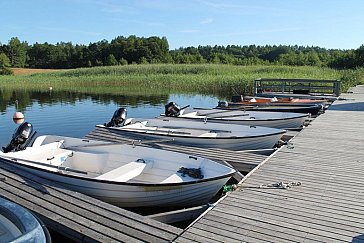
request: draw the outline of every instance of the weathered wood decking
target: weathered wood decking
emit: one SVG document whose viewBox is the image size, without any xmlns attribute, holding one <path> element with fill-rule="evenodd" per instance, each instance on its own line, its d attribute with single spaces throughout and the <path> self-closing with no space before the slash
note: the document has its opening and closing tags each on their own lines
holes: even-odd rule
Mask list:
<svg viewBox="0 0 364 243">
<path fill-rule="evenodd" d="M 364 90 L 356 89 L 360 94 L 346 94 L 345 98 L 353 98 L 357 100 L 338 101 L 324 114 L 319 117 L 293 139 L 292 144 L 284 147 L 244 179 L 239 190 L 231 193 L 223 200 L 199 219 L 178 238 L 175 242 L 364 242 L 364 133 Z M 300 182 L 301 186 L 294 186 L 289 189 L 279 189 L 268 186 L 278 182 Z"/>
</svg>

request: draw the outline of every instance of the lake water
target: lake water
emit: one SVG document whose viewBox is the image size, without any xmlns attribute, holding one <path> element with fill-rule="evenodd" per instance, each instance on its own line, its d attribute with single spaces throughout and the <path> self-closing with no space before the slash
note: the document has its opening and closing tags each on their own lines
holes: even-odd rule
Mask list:
<svg viewBox="0 0 364 243">
<path fill-rule="evenodd" d="M 215 96 L 179 94 L 157 95 L 130 95 L 126 94 L 118 95 L 105 95 L 47 91 L 48 92 L 30 91 L 8 91 L 0 90 L 0 146 L 6 146 L 10 141 L 13 133 L 20 124 L 15 124 L 12 118 L 16 110 L 16 99 L 18 102 L 17 108 L 25 115 L 25 121 L 30 122 L 38 135 L 50 134 L 77 137 L 83 137 L 94 129 L 96 124 L 102 124 L 110 120 L 115 110 L 121 107 L 127 108 L 127 116 L 132 117 L 153 118 L 164 112 L 164 105 L 170 101 L 174 101 L 181 106 L 190 105 L 193 107 L 207 107 L 211 108 L 217 105 L 218 98 Z"/>
</svg>

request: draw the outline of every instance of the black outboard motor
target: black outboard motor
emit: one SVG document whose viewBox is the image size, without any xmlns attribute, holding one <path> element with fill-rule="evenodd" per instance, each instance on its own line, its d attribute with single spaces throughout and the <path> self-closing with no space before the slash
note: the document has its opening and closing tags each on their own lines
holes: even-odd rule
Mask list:
<svg viewBox="0 0 364 243">
<path fill-rule="evenodd" d="M 30 145 L 30 143 L 33 139 L 36 133 L 37 132 L 33 132 L 33 128 L 31 124 L 27 122 L 25 122 L 19 126 L 14 133 L 10 142 L 6 147 L 2 147 L 4 153 L 10 152 L 14 152 L 23 150 Z"/>
<path fill-rule="evenodd" d="M 181 110 L 183 110 L 189 107 L 191 105 L 187 105 L 181 108 L 175 103 L 173 102 L 169 102 L 169 103 L 165 105 L 165 116 L 170 117 L 178 117 L 180 114 Z"/>
<path fill-rule="evenodd" d="M 112 118 L 110 122 L 106 124 L 107 123 L 103 124 L 107 127 L 120 127 L 124 125 L 126 118 L 127 114 L 127 110 L 124 108 L 119 108 L 119 109 L 115 111 Z"/>
<path fill-rule="evenodd" d="M 223 108 L 228 107 L 228 102 L 226 101 L 218 101 L 218 107 L 225 107 Z"/>
<path fill-rule="evenodd" d="M 177 104 L 173 102 L 169 102 L 169 103 L 165 105 L 165 116 L 170 117 L 175 117 L 179 116 L 181 108 L 180 110 L 180 108 Z"/>
</svg>

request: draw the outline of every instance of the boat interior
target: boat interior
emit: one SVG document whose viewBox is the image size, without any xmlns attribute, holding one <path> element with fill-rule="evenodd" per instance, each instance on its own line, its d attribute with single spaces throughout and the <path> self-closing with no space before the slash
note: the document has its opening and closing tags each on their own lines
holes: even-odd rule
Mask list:
<svg viewBox="0 0 364 243">
<path fill-rule="evenodd" d="M 18 163 L 25 164 L 59 173 L 76 175 L 76 176 L 116 182 L 145 183 L 159 184 L 168 183 L 178 183 L 198 180 L 197 179 L 179 172 L 182 167 L 196 169 L 200 169 L 203 178 L 207 178 L 219 176 L 233 172 L 235 170 L 207 159 L 195 157 L 177 153 L 123 144 L 101 144 L 97 145 L 65 147 L 65 140 L 56 141 L 45 144 L 41 144 L 36 140 L 32 147 L 29 147 L 25 150 L 6 154 L 7 157 L 15 158 Z"/>
<path fill-rule="evenodd" d="M 152 133 L 156 134 L 167 135 L 181 136 L 194 137 L 207 137 L 211 138 L 216 137 L 226 137 L 231 136 L 232 131 L 226 130 L 217 130 L 198 128 L 186 128 L 182 126 L 167 126 L 162 124 L 158 125 L 159 124 L 154 124 L 148 121 L 133 121 L 133 122 L 119 129 L 139 132 Z"/>
</svg>

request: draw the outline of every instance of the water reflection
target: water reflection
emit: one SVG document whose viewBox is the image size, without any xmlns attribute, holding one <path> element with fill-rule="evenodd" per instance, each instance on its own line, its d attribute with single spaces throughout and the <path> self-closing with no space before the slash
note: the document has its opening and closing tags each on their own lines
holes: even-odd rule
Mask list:
<svg viewBox="0 0 364 243">
<path fill-rule="evenodd" d="M 11 90 L 0 90 L 0 111 L 2 112 L 6 111 L 7 107 L 15 105 L 18 100 L 18 110 L 23 112 L 27 107 L 31 107 L 34 102 L 36 102 L 41 105 L 51 105 L 56 103 L 71 104 L 75 104 L 80 101 L 88 99 L 96 103 L 105 104 L 116 103 L 114 104 L 136 106 L 144 104 L 153 105 L 158 105 L 164 102 L 164 103 L 168 101 L 169 94 L 162 95 L 164 94 L 155 95 L 151 94 L 141 94 L 137 95 L 133 94 L 123 94 L 119 95 L 103 94 L 91 94 L 74 92 L 64 91 L 60 91 L 56 92 L 52 91 L 45 92 L 37 91 Z"/>
<path fill-rule="evenodd" d="M 219 99 L 215 96 L 176 94 L 155 94 L 135 93 L 131 94 L 125 93 L 116 95 L 106 94 L 67 92 L 68 91 L 56 92 L 52 89 L 45 92 L 38 91 L 0 90 L 0 146 L 5 146 L 10 140 L 14 130 L 20 125 L 13 122 L 13 116 L 16 111 L 21 111 L 25 117 L 25 121 L 32 123 L 38 135 L 51 134 L 67 136 L 82 137 L 93 130 L 96 124 L 102 124 L 109 121 L 112 115 L 117 108 L 121 106 L 126 107 L 128 112 L 128 117 L 139 117 L 150 118 L 155 117 L 164 111 L 164 105 L 169 101 L 174 101 L 183 106 L 188 104 L 194 107 L 214 107 Z M 16 108 L 16 99 L 18 103 Z"/>
</svg>

